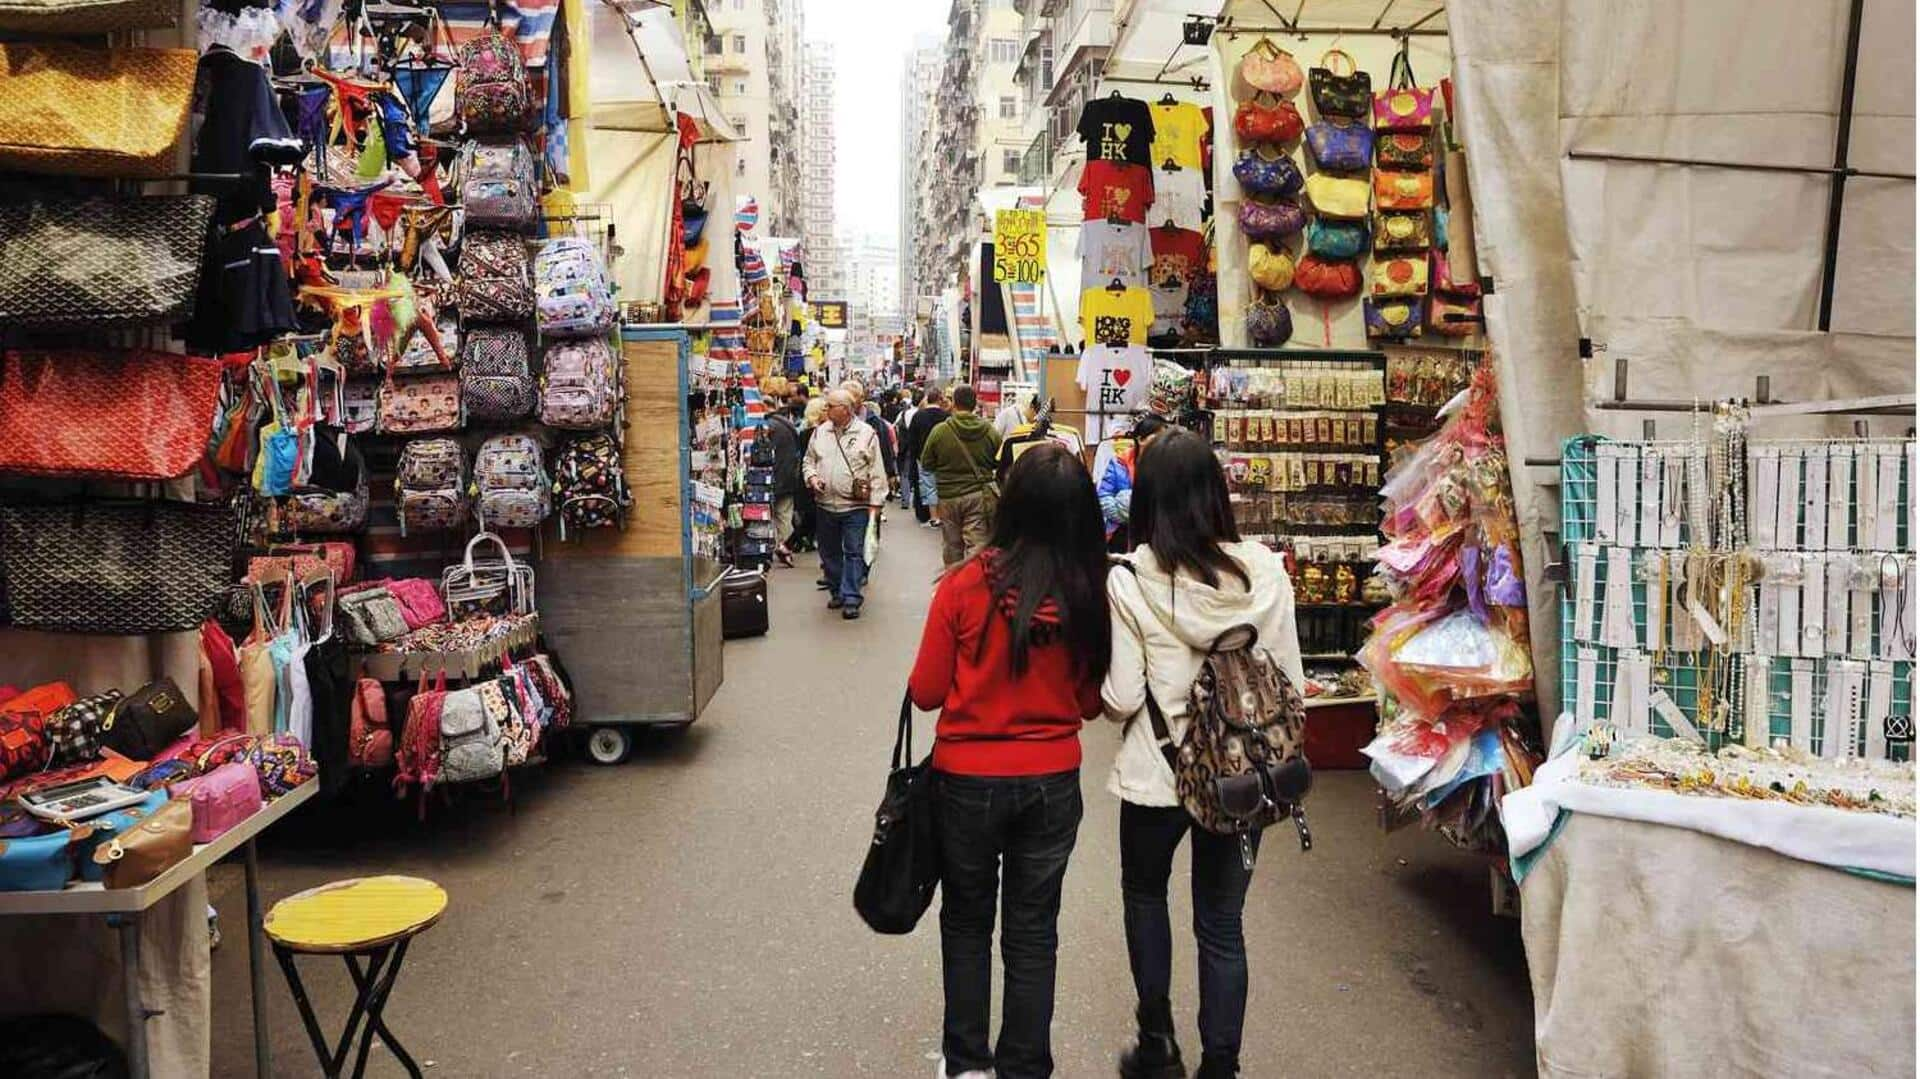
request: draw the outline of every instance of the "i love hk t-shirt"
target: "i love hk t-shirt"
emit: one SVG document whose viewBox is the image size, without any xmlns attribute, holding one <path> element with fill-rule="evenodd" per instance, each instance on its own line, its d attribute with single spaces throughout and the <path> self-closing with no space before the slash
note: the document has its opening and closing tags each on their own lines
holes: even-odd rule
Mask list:
<svg viewBox="0 0 1920 1079">
<path fill-rule="evenodd" d="M 1085 219 L 1109 218 L 1144 224 L 1154 198 L 1152 171 L 1144 166 L 1121 164 L 1105 161 L 1089 161 L 1083 169 L 1079 190 L 1083 196 L 1083 215 Z"/>
<path fill-rule="evenodd" d="M 1089 101 L 1083 108 L 1077 130 L 1086 144 L 1088 162 L 1103 161 L 1146 166 L 1153 163 L 1150 152 L 1155 136 L 1154 120 L 1146 102 L 1135 99 L 1107 96 Z"/>
<path fill-rule="evenodd" d="M 1147 349 L 1135 346 L 1120 347 L 1095 346 L 1084 349 L 1076 375 L 1077 384 L 1086 392 L 1087 437 L 1096 443 L 1127 428 L 1131 414 L 1145 407 L 1148 385 L 1151 379 L 1151 356 Z"/>
</svg>

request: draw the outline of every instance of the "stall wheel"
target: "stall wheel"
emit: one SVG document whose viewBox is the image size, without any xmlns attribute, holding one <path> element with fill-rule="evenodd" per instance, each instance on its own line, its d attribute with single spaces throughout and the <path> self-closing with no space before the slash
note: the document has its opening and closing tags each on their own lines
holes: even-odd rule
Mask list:
<svg viewBox="0 0 1920 1079">
<path fill-rule="evenodd" d="M 604 765 L 615 765 L 624 761 L 631 752 L 633 741 L 630 731 L 622 727 L 610 726 L 598 726 L 593 729 L 587 743 L 588 756 L 595 762 Z"/>
</svg>

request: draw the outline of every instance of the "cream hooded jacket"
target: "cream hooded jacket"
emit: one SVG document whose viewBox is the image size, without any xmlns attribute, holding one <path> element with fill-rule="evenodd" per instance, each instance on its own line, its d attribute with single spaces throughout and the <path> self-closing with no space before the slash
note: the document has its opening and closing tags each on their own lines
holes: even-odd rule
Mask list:
<svg viewBox="0 0 1920 1079">
<path fill-rule="evenodd" d="M 1166 717 L 1176 744 L 1185 737 L 1188 724 L 1188 696 L 1208 648 L 1221 633 L 1242 623 L 1252 625 L 1258 634 L 1256 647 L 1268 650 L 1277 666 L 1297 688 L 1304 686 L 1292 587 L 1281 556 L 1259 543 L 1242 541 L 1224 549 L 1249 572 L 1251 589 L 1229 576 L 1212 588 L 1184 573 L 1171 577 L 1144 545 L 1126 557 L 1136 572 L 1117 567 L 1108 576 L 1107 588 L 1112 620 L 1112 662 L 1101 691 L 1107 717 L 1125 724 L 1122 743 L 1107 788 L 1124 801 L 1147 806 L 1178 806 L 1174 776 L 1155 740 L 1145 704 L 1149 688 Z"/>
</svg>

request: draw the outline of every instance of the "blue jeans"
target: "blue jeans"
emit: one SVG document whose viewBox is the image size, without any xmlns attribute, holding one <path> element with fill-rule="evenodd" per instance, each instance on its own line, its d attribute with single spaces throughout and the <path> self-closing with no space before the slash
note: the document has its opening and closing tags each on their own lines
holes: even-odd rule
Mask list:
<svg viewBox="0 0 1920 1079">
<path fill-rule="evenodd" d="M 921 469 L 917 473 L 917 481 L 919 505 L 930 509 L 938 505 L 939 501 L 937 494 L 936 478 L 931 470 Z"/>
<path fill-rule="evenodd" d="M 829 589 L 847 607 L 859 607 L 862 602 L 862 587 L 866 576 L 865 546 L 870 510 L 865 508 L 842 512 L 833 512 L 822 507 L 817 510 L 816 533 L 825 578 L 829 583 Z"/>
<path fill-rule="evenodd" d="M 949 1075 L 971 1070 L 993 1070 L 1000 1079 L 1043 1079 L 1053 1073 L 1049 1034 L 1054 1004 L 1059 915 L 1064 877 L 1083 811 L 1078 770 L 1047 775 L 998 777 L 936 773 L 941 869 L 941 937 L 945 1003 L 943 1049 Z M 991 960 L 996 898 L 1002 910 L 1001 951 L 1004 970 L 1000 1033 L 996 1044 L 989 1047 Z"/>
</svg>

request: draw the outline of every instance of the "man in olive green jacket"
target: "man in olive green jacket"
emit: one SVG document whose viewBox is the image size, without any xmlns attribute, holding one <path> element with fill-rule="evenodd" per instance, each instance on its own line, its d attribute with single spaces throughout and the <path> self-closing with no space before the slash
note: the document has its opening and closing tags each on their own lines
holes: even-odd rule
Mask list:
<svg viewBox="0 0 1920 1079">
<path fill-rule="evenodd" d="M 972 386 L 961 385 L 952 392 L 954 414 L 928 434 L 919 460 L 922 468 L 934 475 L 940 511 L 944 562 L 948 567 L 966 559 L 986 545 L 991 535 L 999 491 L 994 481 L 999 438 L 992 425 L 977 415 L 977 394 Z"/>
</svg>

